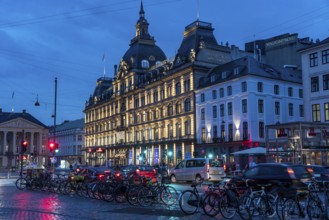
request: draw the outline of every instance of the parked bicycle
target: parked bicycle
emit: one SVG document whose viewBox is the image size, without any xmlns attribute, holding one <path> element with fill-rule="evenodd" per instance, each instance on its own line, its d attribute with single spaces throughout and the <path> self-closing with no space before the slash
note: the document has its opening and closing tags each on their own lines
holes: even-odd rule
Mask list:
<svg viewBox="0 0 329 220">
<path fill-rule="evenodd" d="M 202 177 L 199 181 L 191 185 L 192 189 L 193 190 L 186 190 L 182 192 L 179 198 L 179 204 L 181 211 L 188 215 L 191 215 L 195 213 L 201 208 L 203 208 L 205 204 L 205 200 L 204 200 L 208 193 L 218 189 L 218 187 L 215 187 L 211 185 L 207 187 L 206 191 L 203 193 L 199 192 L 197 187 L 203 185 L 203 183 L 204 179 Z M 208 200 L 211 201 L 213 200 Z"/>
</svg>

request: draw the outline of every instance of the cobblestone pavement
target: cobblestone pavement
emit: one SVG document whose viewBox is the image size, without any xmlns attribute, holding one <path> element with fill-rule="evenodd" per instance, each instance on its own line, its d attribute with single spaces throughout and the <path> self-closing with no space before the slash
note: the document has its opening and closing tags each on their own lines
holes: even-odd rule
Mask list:
<svg viewBox="0 0 329 220">
<path fill-rule="evenodd" d="M 177 205 L 171 208 L 165 206 L 155 205 L 148 208 L 134 207 L 127 204 L 118 204 L 114 202 L 110 203 L 105 201 L 101 201 L 77 196 L 70 196 L 50 193 L 41 191 L 21 190 L 16 189 L 15 184 L 15 179 L 0 179 L 0 219 L 23 220 L 50 219 L 48 220 L 85 219 L 122 219 L 138 220 L 141 219 L 156 219 L 161 220 L 170 219 L 174 220 L 179 219 L 184 219 L 188 220 L 197 219 L 199 220 L 211 218 L 200 212 L 191 216 L 186 216 L 182 213 Z M 211 219 L 223 219 L 219 216 Z"/>
</svg>

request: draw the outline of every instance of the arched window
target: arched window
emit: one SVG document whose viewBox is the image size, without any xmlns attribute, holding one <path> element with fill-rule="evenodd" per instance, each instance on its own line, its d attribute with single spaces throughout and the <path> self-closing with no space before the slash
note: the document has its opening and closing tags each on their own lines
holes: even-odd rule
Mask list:
<svg viewBox="0 0 329 220">
<path fill-rule="evenodd" d="M 177 95 L 181 94 L 181 85 L 179 81 L 178 84 L 177 82 L 175 86 L 176 94 Z"/>
<path fill-rule="evenodd" d="M 174 115 L 173 114 L 173 108 L 172 104 L 169 104 L 168 106 L 167 113 L 168 111 L 168 116 Z"/>
<path fill-rule="evenodd" d="M 185 112 L 189 112 L 191 109 L 191 107 L 190 98 L 187 98 L 184 103 L 185 107 L 184 105 L 185 108 Z"/>
<path fill-rule="evenodd" d="M 176 114 L 180 114 L 182 111 L 181 107 L 181 103 L 179 102 L 177 102 L 175 108 L 176 106 Z"/>
<path fill-rule="evenodd" d="M 180 123 L 176 123 L 176 137 L 181 137 L 181 124 Z"/>
<path fill-rule="evenodd" d="M 185 131 L 185 135 L 190 135 L 191 133 L 191 125 L 190 120 L 187 119 L 184 123 Z"/>
<path fill-rule="evenodd" d="M 144 69 L 149 68 L 149 62 L 146 60 L 142 60 L 141 62 L 142 68 L 146 68 Z"/>
</svg>

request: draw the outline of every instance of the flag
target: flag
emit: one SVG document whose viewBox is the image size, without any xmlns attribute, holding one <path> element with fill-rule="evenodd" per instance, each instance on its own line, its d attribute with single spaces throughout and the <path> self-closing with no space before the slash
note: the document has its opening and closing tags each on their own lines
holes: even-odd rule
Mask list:
<svg viewBox="0 0 329 220">
<path fill-rule="evenodd" d="M 12 93 L 12 100 L 14 97 L 14 90 Z"/>
<path fill-rule="evenodd" d="M 102 62 L 105 62 L 105 53 L 104 53 L 102 58 Z"/>
</svg>

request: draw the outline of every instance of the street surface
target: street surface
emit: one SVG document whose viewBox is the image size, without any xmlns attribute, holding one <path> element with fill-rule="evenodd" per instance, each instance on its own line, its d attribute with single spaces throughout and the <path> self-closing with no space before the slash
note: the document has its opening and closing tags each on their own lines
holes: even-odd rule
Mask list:
<svg viewBox="0 0 329 220">
<path fill-rule="evenodd" d="M 0 179 L 0 219 L 14 219 L 25 220 L 48 219 L 52 220 L 65 219 L 125 219 L 160 219 L 209 219 L 209 217 L 201 213 L 191 216 L 185 216 L 180 210 L 178 205 L 171 208 L 156 204 L 148 208 L 134 207 L 128 204 L 118 204 L 114 202 L 110 203 L 105 201 L 96 200 L 77 196 L 70 196 L 50 193 L 41 191 L 21 190 L 16 189 L 15 184 L 15 179 Z"/>
<path fill-rule="evenodd" d="M 76 195 L 72 196 L 51 193 L 47 192 L 27 190 L 18 190 L 15 186 L 16 179 L 6 179 L 2 178 L 0 181 L 0 219 L 21 220 L 34 220 L 38 219 L 57 220 L 69 220 L 76 219 L 87 220 L 110 219 L 149 220 L 154 219 L 161 220 L 165 220 L 169 219 L 174 220 L 191 220 L 196 219 L 200 220 L 211 219 L 225 219 L 219 215 L 213 218 L 209 217 L 204 214 L 202 210 L 196 214 L 191 216 L 187 216 L 181 212 L 178 204 L 172 207 L 167 207 L 163 205 L 155 204 L 149 208 L 135 207 L 128 204 L 129 203 L 120 204 L 113 202 L 111 203 L 104 201 L 80 197 Z M 179 191 L 190 188 L 190 184 L 172 184 Z M 235 219 L 239 219 L 237 216 Z"/>
</svg>

